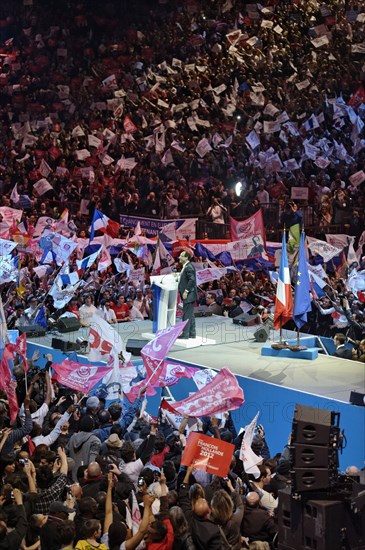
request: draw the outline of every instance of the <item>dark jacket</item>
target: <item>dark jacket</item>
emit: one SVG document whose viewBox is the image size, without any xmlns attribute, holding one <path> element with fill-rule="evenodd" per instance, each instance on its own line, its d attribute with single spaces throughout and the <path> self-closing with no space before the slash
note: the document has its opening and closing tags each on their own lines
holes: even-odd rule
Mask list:
<svg viewBox="0 0 365 550">
<path fill-rule="evenodd" d="M 232 517 L 225 525 L 221 525 L 224 534 L 228 542 L 231 546 L 232 550 L 241 550 L 242 546 L 241 541 L 240 529 L 243 517 L 244 511 L 244 507 L 241 496 L 234 492 L 230 494 L 235 506 L 235 510 Z"/>
<path fill-rule="evenodd" d="M 333 356 L 336 357 L 347 359 L 352 359 L 352 353 L 351 349 L 344 347 L 346 346 L 340 346 L 333 354 Z"/>
<path fill-rule="evenodd" d="M 193 540 L 197 550 L 224 550 L 228 548 L 224 541 L 219 526 L 211 520 L 199 516 L 193 512 L 191 518 L 191 531 Z"/>
<path fill-rule="evenodd" d="M 23 538 L 25 537 L 27 529 L 27 522 L 25 510 L 23 505 L 17 505 L 16 508 L 16 525 L 14 529 L 9 533 L 5 536 L 4 540 L 0 541 L 0 550 L 18 550 L 20 547 Z"/>
<path fill-rule="evenodd" d="M 269 515 L 267 511 L 260 507 L 254 508 L 247 506 L 245 508 L 243 520 L 241 526 L 241 532 L 244 537 L 248 537 L 252 541 L 265 541 L 269 542 L 272 541 L 277 531 L 273 518 Z"/>
<path fill-rule="evenodd" d="M 197 285 L 196 278 L 196 274 L 195 270 L 193 266 L 190 262 L 187 262 L 184 267 L 181 273 L 179 281 L 178 289 L 181 297 L 185 290 L 188 290 L 188 295 L 185 301 L 183 302 L 190 303 L 194 302 L 198 300 Z"/>
</svg>

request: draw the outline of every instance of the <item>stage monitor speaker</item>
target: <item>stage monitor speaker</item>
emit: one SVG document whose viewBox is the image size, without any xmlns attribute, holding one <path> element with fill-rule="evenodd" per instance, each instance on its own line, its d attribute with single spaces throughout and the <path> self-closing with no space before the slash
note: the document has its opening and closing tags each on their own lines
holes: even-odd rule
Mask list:
<svg viewBox="0 0 365 550">
<path fill-rule="evenodd" d="M 201 305 L 201 306 L 194 307 L 194 317 L 209 317 L 213 315 L 212 311 L 210 310 L 208 306 Z"/>
<path fill-rule="evenodd" d="M 244 326 L 255 326 L 257 323 L 257 319 L 256 315 L 251 315 L 247 313 L 243 313 L 233 318 L 233 324 L 236 324 Z"/>
<path fill-rule="evenodd" d="M 269 328 L 266 326 L 261 326 L 261 327 L 257 329 L 254 333 L 254 337 L 256 341 L 262 343 L 266 342 L 269 336 Z"/>
<path fill-rule="evenodd" d="M 64 317 L 57 320 L 57 328 L 60 333 L 66 333 L 76 331 L 80 329 L 81 325 L 80 321 L 75 317 Z"/>
<path fill-rule="evenodd" d="M 363 393 L 351 391 L 349 403 L 354 405 L 361 406 L 365 406 L 365 394 Z"/>
<path fill-rule="evenodd" d="M 64 352 L 79 351 L 80 351 L 80 347 L 79 344 L 73 342 L 65 341 L 61 339 L 57 338 L 52 338 L 52 342 L 51 344 L 53 349 L 58 349 Z"/>
<path fill-rule="evenodd" d="M 139 356 L 141 355 L 141 351 L 144 346 L 148 343 L 148 340 L 136 339 L 128 339 L 126 345 L 126 351 L 132 353 L 132 355 Z"/>
<path fill-rule="evenodd" d="M 35 325 L 29 325 L 19 326 L 18 329 L 21 334 L 25 333 L 27 337 L 37 337 L 44 336 L 46 333 L 46 329 L 43 327 L 39 325 L 33 324 Z"/>
</svg>

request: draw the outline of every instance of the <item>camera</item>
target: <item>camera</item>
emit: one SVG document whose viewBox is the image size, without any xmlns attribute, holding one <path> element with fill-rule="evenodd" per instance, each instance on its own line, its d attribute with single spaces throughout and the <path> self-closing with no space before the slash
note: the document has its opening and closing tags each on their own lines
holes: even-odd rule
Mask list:
<svg viewBox="0 0 365 550">
<path fill-rule="evenodd" d="M 154 471 L 153 477 L 154 475 L 154 480 L 155 482 L 160 480 L 161 474 L 159 471 Z"/>
<path fill-rule="evenodd" d="M 19 464 L 23 465 L 23 466 L 27 464 L 28 464 L 28 458 L 23 458 L 25 459 L 19 458 Z"/>
<path fill-rule="evenodd" d="M 139 477 L 138 480 L 138 487 L 143 487 L 145 483 L 144 477 Z"/>
<path fill-rule="evenodd" d="M 114 465 L 113 464 L 109 464 L 108 467 L 108 471 L 112 471 L 114 469 Z"/>
</svg>

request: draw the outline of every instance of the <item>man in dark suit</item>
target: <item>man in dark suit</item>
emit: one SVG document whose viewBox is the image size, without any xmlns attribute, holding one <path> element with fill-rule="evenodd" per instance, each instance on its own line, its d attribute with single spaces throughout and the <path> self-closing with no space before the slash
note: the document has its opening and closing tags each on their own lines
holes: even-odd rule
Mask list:
<svg viewBox="0 0 365 550">
<path fill-rule="evenodd" d="M 334 357 L 338 357 L 348 359 L 352 359 L 352 353 L 351 349 L 345 347 L 346 336 L 345 335 L 341 333 L 337 333 L 334 337 L 334 343 L 336 346 L 336 351 L 332 354 Z"/>
<path fill-rule="evenodd" d="M 183 304 L 183 321 L 188 320 L 189 321 L 185 327 L 180 337 L 186 339 L 196 337 L 196 332 L 194 312 L 194 304 L 198 299 L 196 276 L 195 270 L 193 266 L 190 262 L 192 256 L 186 251 L 182 251 L 179 257 L 179 261 L 182 266 L 182 270 L 180 276 L 178 288 Z"/>
</svg>

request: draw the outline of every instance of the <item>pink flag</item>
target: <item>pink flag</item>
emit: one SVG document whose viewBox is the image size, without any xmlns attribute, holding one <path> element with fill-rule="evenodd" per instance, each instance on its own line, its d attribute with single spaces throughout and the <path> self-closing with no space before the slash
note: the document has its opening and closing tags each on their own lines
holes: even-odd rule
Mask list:
<svg viewBox="0 0 365 550">
<path fill-rule="evenodd" d="M 236 221 L 234 218 L 230 217 L 231 240 L 236 241 L 244 239 L 258 235 L 261 235 L 266 247 L 266 241 L 264 225 L 262 210 L 260 209 L 254 214 L 250 217 L 245 220 L 241 221 Z"/>
<path fill-rule="evenodd" d="M 10 365 L 13 361 L 13 344 L 7 344 L 4 348 L 0 364 L 0 389 L 4 391 L 7 397 L 8 402 L 9 406 L 10 416 L 11 423 L 15 422 L 18 412 L 19 408 L 17 399 L 16 394 L 16 382 L 12 378 L 10 367 Z"/>
<path fill-rule="evenodd" d="M 143 347 L 141 351 L 142 360 L 146 369 L 146 378 L 134 386 L 131 391 L 127 396 L 130 401 L 134 400 L 140 389 L 142 387 L 147 385 L 149 393 L 146 395 L 153 395 L 156 393 L 153 388 L 163 386 L 167 371 L 167 365 L 165 358 L 172 347 L 176 340 L 183 330 L 188 321 L 184 321 L 171 327 L 161 330 L 156 333 L 156 337 Z"/>
<path fill-rule="evenodd" d="M 244 401 L 244 396 L 243 391 L 238 384 L 236 377 L 232 374 L 228 368 L 223 368 L 214 378 L 213 380 L 202 389 L 182 401 L 171 403 L 167 403 L 164 399 L 160 407 L 185 416 L 194 417 L 206 416 L 240 408 Z"/>
<path fill-rule="evenodd" d="M 81 364 L 77 362 L 65 359 L 61 364 L 54 363 L 52 367 L 54 370 L 54 378 L 61 384 L 67 387 L 86 394 L 90 393 L 91 389 L 107 374 L 112 370 L 112 366 L 99 366 L 91 364 Z"/>
<path fill-rule="evenodd" d="M 155 387 L 162 387 L 175 385 L 179 382 L 181 378 L 192 378 L 199 369 L 193 367 L 189 367 L 178 363 L 174 363 L 164 360 L 161 366 L 161 369 L 158 369 L 159 375 L 157 379 L 153 376 L 154 384 L 148 383 L 146 392 L 146 396 L 151 396 L 156 394 Z M 147 378 L 128 388 L 128 380 L 126 380 L 126 384 L 123 388 L 125 395 L 130 402 L 134 402 L 140 389 L 146 385 Z M 126 379 L 126 367 L 121 372 L 122 379 Z M 132 367 L 134 372 L 136 368 Z"/>
<path fill-rule="evenodd" d="M 156 337 L 143 347 L 141 351 L 142 359 L 146 369 L 146 380 L 148 384 L 155 385 L 165 368 L 164 360 L 168 353 L 183 330 L 188 321 L 186 320 L 171 327 L 161 330 L 156 333 Z"/>
</svg>

